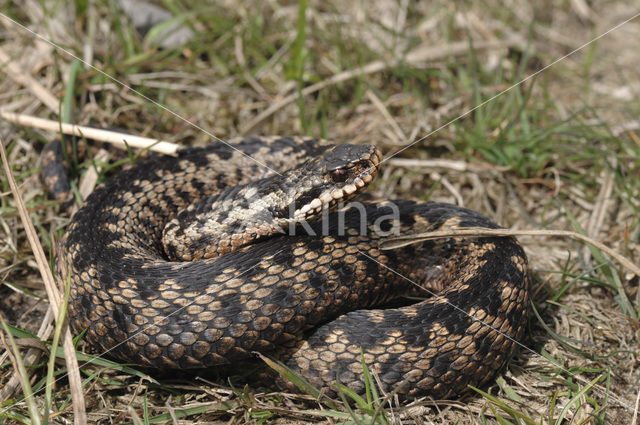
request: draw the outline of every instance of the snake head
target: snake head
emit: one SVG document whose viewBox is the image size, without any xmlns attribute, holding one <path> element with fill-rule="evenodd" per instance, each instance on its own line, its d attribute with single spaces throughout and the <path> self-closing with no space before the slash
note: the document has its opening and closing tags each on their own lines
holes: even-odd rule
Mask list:
<svg viewBox="0 0 640 425">
<path fill-rule="evenodd" d="M 291 197 L 292 202 L 287 206 L 287 218 L 296 222 L 315 219 L 325 210 L 335 209 L 339 203 L 347 202 L 365 189 L 373 180 L 379 170 L 381 163 L 381 153 L 375 146 L 346 144 L 332 147 L 316 158 L 308 160 L 297 170 L 292 170 L 288 179 L 296 188 Z"/>
<path fill-rule="evenodd" d="M 374 146 L 341 145 L 337 146 L 321 146 L 319 154 L 283 174 L 275 174 L 238 186 L 231 186 L 180 211 L 163 229 L 162 244 L 168 258 L 184 261 L 203 258 L 209 258 L 235 250 L 259 238 L 286 232 L 290 225 L 318 219 L 324 211 L 330 211 L 359 193 L 375 178 L 381 163 L 381 154 Z"/>
</svg>

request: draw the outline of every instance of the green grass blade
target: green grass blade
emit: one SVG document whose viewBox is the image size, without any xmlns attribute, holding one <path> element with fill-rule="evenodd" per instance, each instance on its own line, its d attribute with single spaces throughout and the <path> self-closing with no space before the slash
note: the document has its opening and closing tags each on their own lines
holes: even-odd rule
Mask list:
<svg viewBox="0 0 640 425">
<path fill-rule="evenodd" d="M 341 384 L 338 380 L 335 386 L 338 394 L 344 405 L 344 406 L 352 420 L 356 425 L 363 425 L 363 418 L 355 413 L 346 397 L 348 393 L 351 398 L 352 391 Z M 357 404 L 359 400 L 363 403 L 365 401 L 356 394 L 356 398 L 354 400 Z M 344 391 L 345 387 L 349 391 L 347 392 Z"/>
<path fill-rule="evenodd" d="M 364 411 L 367 411 L 371 409 L 371 405 L 368 403 L 359 395 L 354 391 L 346 386 L 338 383 L 333 385 L 338 393 L 348 397 L 353 400 L 360 409 Z"/>
<path fill-rule="evenodd" d="M 630 316 L 634 319 L 638 320 L 638 314 L 629 300 L 627 296 L 619 275 L 615 268 L 599 249 L 590 245 L 587 245 L 596 262 L 607 265 L 602 268 L 603 273 L 609 281 L 611 285 L 616 288 L 616 299 L 621 308 L 622 312 Z M 575 231 L 586 236 L 586 233 L 570 211 L 565 208 L 565 212 L 567 217 L 570 221 Z"/>
<path fill-rule="evenodd" d="M 202 414 L 212 410 L 212 404 L 205 404 L 198 406 L 173 410 L 173 414 L 176 418 L 180 419 Z M 148 418 L 147 423 L 151 424 L 162 423 L 167 423 L 168 421 L 172 421 L 172 417 L 170 413 L 160 414 L 160 415 Z M 213 404 L 217 410 L 230 410 L 238 407 L 238 406 L 227 404 L 229 402 L 223 402 L 219 404 Z M 141 419 L 136 415 L 136 419 L 132 418 L 133 422 L 125 423 L 121 425 L 136 425 L 141 422 Z M 135 422 L 137 418 L 139 422 Z"/>
<path fill-rule="evenodd" d="M 318 389 L 301 376 L 292 371 L 292 370 L 280 362 L 275 361 L 260 353 L 256 353 L 268 366 L 274 370 L 281 376 L 291 382 L 304 393 L 308 394 L 317 399 L 322 399 L 325 404 L 332 408 L 337 408 L 335 403 Z"/>
<path fill-rule="evenodd" d="M 503 401 L 494 396 L 487 393 L 477 388 L 470 386 L 471 389 L 481 395 L 510 416 L 518 423 L 521 423 L 521 421 L 528 425 L 537 425 L 536 421 L 530 417 L 509 406 Z"/>
<path fill-rule="evenodd" d="M 361 355 L 361 364 L 363 369 L 363 373 L 365 386 L 365 393 L 367 398 L 367 402 L 370 406 L 373 402 L 373 400 L 378 400 L 379 398 L 375 384 L 372 376 L 366 364 L 362 348 L 360 349 Z"/>
<path fill-rule="evenodd" d="M 495 418 L 498 422 L 501 425 L 514 425 L 513 423 L 507 420 L 501 416 L 495 408 L 494 406 L 490 405 L 488 407 L 492 412 Z M 519 425 L 522 423 L 520 421 L 516 419 L 516 424 Z"/>
<path fill-rule="evenodd" d="M 76 351 L 76 355 L 79 362 L 96 365 L 132 375 L 149 381 L 157 384 L 158 382 L 150 376 L 135 369 L 129 366 L 112 361 L 105 358 Z M 62 347 L 56 347 L 56 356 L 63 359 L 65 356 Z"/>
<path fill-rule="evenodd" d="M 62 107 L 62 111 L 61 122 L 66 123 L 71 122 L 73 111 L 73 104 L 75 92 L 76 79 L 78 74 L 82 68 L 82 62 L 78 60 L 73 60 L 70 65 L 67 84 L 63 100 Z"/>
<path fill-rule="evenodd" d="M 145 37 L 145 44 L 150 45 L 159 44 L 163 41 L 160 37 L 166 37 L 169 29 L 174 31 L 181 27 L 182 24 L 192 18 L 193 13 L 189 12 L 183 12 L 171 18 L 158 23 L 151 28 L 147 33 Z"/>
<path fill-rule="evenodd" d="M 20 351 L 8 327 L 3 315 L 0 313 L 0 323 L 9 341 L 9 346 L 13 352 L 15 367 L 17 368 L 24 396 L 24 400 L 27 405 L 31 422 L 35 425 L 41 425 L 40 416 L 33 395 L 33 391 L 30 383 L 30 379 L 25 367 Z"/>
<path fill-rule="evenodd" d="M 591 381 L 584 387 L 577 392 L 561 411 L 558 418 L 555 422 L 555 424 L 559 425 L 563 424 L 564 419 L 572 405 L 576 404 L 579 407 L 580 398 L 584 396 L 588 392 L 592 389 L 591 388 L 603 378 L 602 374 Z"/>
<path fill-rule="evenodd" d="M 150 423 L 149 413 L 148 398 L 147 392 L 145 391 L 143 402 L 143 420 L 145 425 L 149 425 Z"/>
</svg>

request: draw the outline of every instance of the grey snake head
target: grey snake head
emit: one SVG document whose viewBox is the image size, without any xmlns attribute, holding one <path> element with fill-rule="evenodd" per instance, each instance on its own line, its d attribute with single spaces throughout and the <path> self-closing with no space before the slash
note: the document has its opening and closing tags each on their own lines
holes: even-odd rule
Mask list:
<svg viewBox="0 0 640 425">
<path fill-rule="evenodd" d="M 233 251 L 262 237 L 285 233 L 286 229 L 304 222 L 318 220 L 324 211 L 332 211 L 364 190 L 377 174 L 381 163 L 381 153 L 376 147 L 359 145 L 339 145 L 335 146 L 323 146 L 319 154 L 310 158 L 296 167 L 282 173 L 259 178 L 244 185 L 231 187 L 213 196 L 191 205 L 180 213 L 165 226 L 162 238 L 165 253 L 169 258 L 185 261 L 203 258 L 210 258 Z"/>
<path fill-rule="evenodd" d="M 294 221 L 309 220 L 317 218 L 323 209 L 333 210 L 340 202 L 344 203 L 363 191 L 373 180 L 378 173 L 381 163 L 381 153 L 375 146 L 355 145 L 339 145 L 330 148 L 321 156 L 307 160 L 302 166 L 285 174 L 284 179 L 286 183 L 291 183 L 291 203 L 285 207 L 283 213 Z"/>
</svg>

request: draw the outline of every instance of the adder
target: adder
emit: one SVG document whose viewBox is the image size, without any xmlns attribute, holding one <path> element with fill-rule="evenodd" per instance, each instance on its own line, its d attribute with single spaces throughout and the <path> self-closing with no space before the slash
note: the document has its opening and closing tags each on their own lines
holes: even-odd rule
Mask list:
<svg viewBox="0 0 640 425">
<path fill-rule="evenodd" d="M 390 235 L 479 226 L 496 229 L 497 225 L 477 212 L 447 204 L 400 200 L 378 203 L 360 202 L 336 211 L 366 188 L 381 167 L 381 153 L 372 146 L 337 145 L 305 137 L 265 137 L 236 140 L 232 148 L 219 144 L 180 150 L 177 157 L 148 158 L 112 177 L 93 192 L 73 218 L 60 245 L 56 262 L 57 278 L 70 281 L 69 323 L 76 334 L 87 330 L 83 339 L 97 351 L 129 363 L 164 369 L 203 368 L 238 365 L 260 353 L 276 358 L 314 385 L 333 391 L 337 381 L 359 393 L 365 392 L 362 363 L 378 376 L 382 391 L 395 391 L 401 399 L 420 397 L 451 398 L 467 394 L 469 386 L 485 386 L 505 366 L 524 331 L 529 301 L 527 261 L 519 242 L 509 237 L 445 238 L 385 251 L 378 244 Z M 292 383 L 279 376 L 277 386 L 287 390 L 296 390 Z"/>
</svg>

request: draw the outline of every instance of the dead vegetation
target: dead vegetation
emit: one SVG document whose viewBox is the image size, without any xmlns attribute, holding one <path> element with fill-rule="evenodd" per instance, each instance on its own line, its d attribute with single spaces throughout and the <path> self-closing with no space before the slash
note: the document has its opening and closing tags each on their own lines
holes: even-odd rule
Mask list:
<svg viewBox="0 0 640 425">
<path fill-rule="evenodd" d="M 637 41 L 640 34 L 640 21 L 637 2 L 492 1 L 470 5 L 441 1 L 374 0 L 365 2 L 309 2 L 304 20 L 300 20 L 298 2 L 164 2 L 179 22 L 191 29 L 193 37 L 184 44 L 160 50 L 153 41 L 159 31 L 138 34 L 114 2 L 94 0 L 70 2 L 0 1 L 0 110 L 74 123 L 121 128 L 133 133 L 183 144 L 197 144 L 249 134 L 309 134 L 339 141 L 378 144 L 389 159 L 372 192 L 379 197 L 446 201 L 483 212 L 510 229 L 569 229 L 599 241 L 636 264 L 640 264 L 640 113 Z M 435 403 L 421 399 L 408 406 L 385 405 L 384 418 L 299 396 L 229 386 L 226 382 L 152 380 L 124 366 L 105 363 L 81 367 L 88 423 L 257 423 L 268 422 L 289 423 L 464 423 L 637 423 L 640 377 L 639 276 L 611 260 L 604 252 L 567 237 L 522 236 L 534 279 L 535 310 L 525 344 L 496 384 L 471 400 Z M 43 361 L 30 371 L 36 408 L 42 412 L 52 329 L 42 343 L 32 337 L 53 320 L 40 272 L 6 174 L 1 174 L 0 313 L 10 325 L 25 362 L 28 348 Z M 0 134 L 18 188 L 48 261 L 69 217 L 46 198 L 38 174 L 38 152 L 57 135 L 0 121 Z M 51 422 L 73 422 L 64 357 L 58 353 Z M 31 423 L 20 385 L 0 407 L 0 423 Z M 4 338 L 0 347 L 0 386 L 6 391 L 15 373 Z M 72 163 L 71 174 L 82 179 L 91 162 Z M 98 179 L 118 170 L 104 163 Z M 95 70 L 70 57 L 65 50 L 93 64 Z"/>
</svg>

